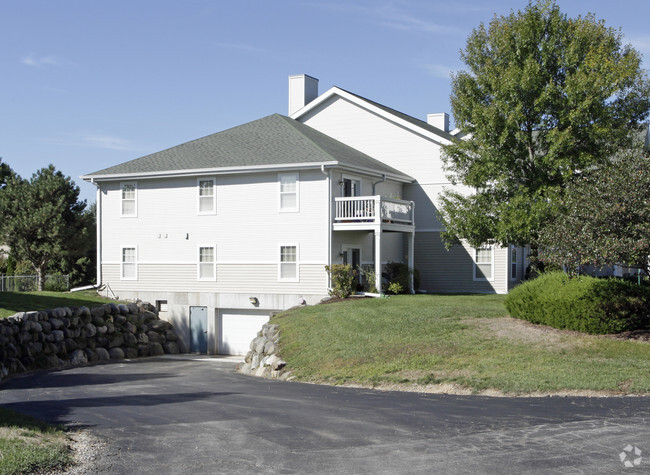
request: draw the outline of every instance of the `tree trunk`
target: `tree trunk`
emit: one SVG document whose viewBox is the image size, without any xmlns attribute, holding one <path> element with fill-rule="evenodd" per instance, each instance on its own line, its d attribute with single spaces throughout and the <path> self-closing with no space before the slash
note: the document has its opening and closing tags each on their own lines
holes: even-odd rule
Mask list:
<svg viewBox="0 0 650 475">
<path fill-rule="evenodd" d="M 38 267 L 37 269 L 38 283 L 38 290 L 40 291 L 44 291 L 45 289 L 45 275 L 46 269 L 43 267 Z"/>
</svg>

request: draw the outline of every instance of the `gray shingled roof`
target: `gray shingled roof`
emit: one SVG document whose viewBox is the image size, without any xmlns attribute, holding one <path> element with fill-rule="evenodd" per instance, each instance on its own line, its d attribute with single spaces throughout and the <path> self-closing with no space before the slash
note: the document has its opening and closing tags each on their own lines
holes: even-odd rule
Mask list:
<svg viewBox="0 0 650 475">
<path fill-rule="evenodd" d="M 339 165 L 367 169 L 409 179 L 407 175 L 365 154 L 291 118 L 277 114 L 269 116 L 152 154 L 89 174 L 84 177 L 99 179 L 103 176 L 129 174 L 139 174 L 235 167 L 267 166 L 330 162 L 338 162 Z"/>
</svg>

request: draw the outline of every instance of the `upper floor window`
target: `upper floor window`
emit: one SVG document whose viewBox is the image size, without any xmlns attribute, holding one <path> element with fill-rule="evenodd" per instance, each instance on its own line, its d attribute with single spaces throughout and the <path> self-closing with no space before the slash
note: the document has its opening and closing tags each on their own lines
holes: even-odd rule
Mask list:
<svg viewBox="0 0 650 475">
<path fill-rule="evenodd" d="M 494 265 L 493 260 L 493 248 L 490 246 L 475 249 L 474 279 L 475 280 L 493 280 L 493 269 Z"/>
<path fill-rule="evenodd" d="M 199 246 L 199 256 L 198 279 L 201 280 L 210 280 L 212 281 L 216 279 L 216 265 L 215 246 Z"/>
<path fill-rule="evenodd" d="M 137 216 L 137 186 L 136 182 L 129 182 L 125 183 L 121 183 L 121 216 L 126 217 L 133 217 Z"/>
<path fill-rule="evenodd" d="M 137 251 L 135 246 L 130 247 L 121 247 L 121 280 L 137 280 Z"/>
<path fill-rule="evenodd" d="M 283 212 L 294 212 L 299 211 L 299 178 L 297 173 L 293 173 L 289 174 L 282 174 L 278 175 L 279 185 L 279 209 Z"/>
<path fill-rule="evenodd" d="M 280 245 L 279 281 L 287 281 L 296 282 L 299 280 L 298 269 L 298 245 Z"/>
<path fill-rule="evenodd" d="M 198 214 L 214 214 L 216 211 L 216 203 L 215 180 L 211 178 L 202 178 L 198 180 Z"/>
</svg>

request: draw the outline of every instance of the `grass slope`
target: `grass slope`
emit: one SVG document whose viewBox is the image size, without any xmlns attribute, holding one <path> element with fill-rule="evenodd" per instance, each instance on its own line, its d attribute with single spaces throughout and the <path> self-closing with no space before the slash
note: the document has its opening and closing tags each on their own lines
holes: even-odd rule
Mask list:
<svg viewBox="0 0 650 475">
<path fill-rule="evenodd" d="M 63 467 L 72 461 L 68 447 L 68 438 L 63 432 L 52 426 L 32 418 L 0 407 L 0 474 L 40 473 Z"/>
<path fill-rule="evenodd" d="M 390 384 L 437 384 L 448 383 L 477 391 L 493 389 L 514 394 L 537 392 L 588 391 L 605 391 L 619 393 L 650 393 L 650 344 L 612 339 L 549 330 L 507 317 L 502 295 L 417 295 L 375 299 L 353 300 L 298 309 L 278 314 L 272 321 L 281 325 L 281 354 L 299 380 L 335 383 Z"/>
<path fill-rule="evenodd" d="M 112 301 L 111 300 L 100 296 L 94 291 L 82 291 L 73 293 L 65 292 L 0 292 L 0 318 L 11 316 L 18 312 L 25 311 L 43 310 L 61 307 L 78 307 L 85 306 L 89 307 L 96 306 Z"/>
</svg>

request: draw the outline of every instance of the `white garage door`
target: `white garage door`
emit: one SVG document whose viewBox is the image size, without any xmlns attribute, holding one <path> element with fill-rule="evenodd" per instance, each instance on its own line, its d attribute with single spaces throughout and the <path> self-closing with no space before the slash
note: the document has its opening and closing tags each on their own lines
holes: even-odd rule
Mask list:
<svg viewBox="0 0 650 475">
<path fill-rule="evenodd" d="M 250 344 L 262 327 L 269 319 L 269 311 L 262 311 L 234 309 L 224 309 L 219 312 L 219 329 L 218 354 L 235 355 L 245 355 L 250 349 Z"/>
</svg>

